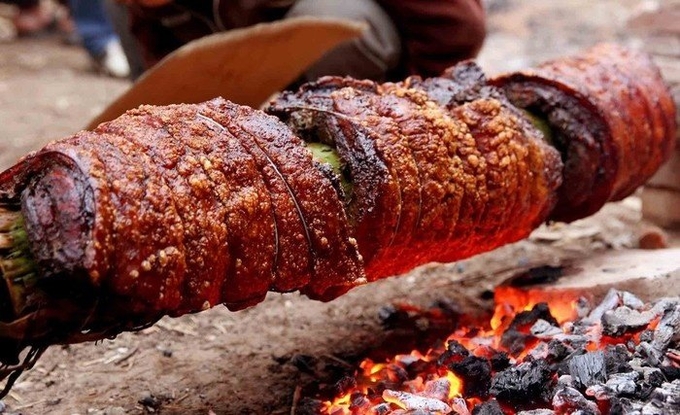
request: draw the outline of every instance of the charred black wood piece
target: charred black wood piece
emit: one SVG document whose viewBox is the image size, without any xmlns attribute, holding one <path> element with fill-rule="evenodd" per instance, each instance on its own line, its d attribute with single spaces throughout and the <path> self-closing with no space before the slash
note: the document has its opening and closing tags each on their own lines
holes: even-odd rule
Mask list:
<svg viewBox="0 0 680 415">
<path fill-rule="evenodd" d="M 491 367 L 490 362 L 486 359 L 474 356 L 468 356 L 459 362 L 452 362 L 448 367 L 450 370 L 463 380 L 463 397 L 467 398 L 472 397 L 486 398 L 489 394 L 489 390 L 491 386 Z"/>
<path fill-rule="evenodd" d="M 572 357 L 568 362 L 569 372 L 572 377 L 577 388 L 584 389 L 598 383 L 603 383 L 607 381 L 607 374 L 604 353 L 600 351 L 587 353 L 582 355 Z"/>
<path fill-rule="evenodd" d="M 539 303 L 530 310 L 521 312 L 516 315 L 508 328 L 501 337 L 501 345 L 512 353 L 517 354 L 526 349 L 528 343 L 535 341 L 536 337 L 529 332 L 531 328 L 538 320 L 543 320 L 552 325 L 559 326 L 559 324 L 556 320 L 550 313 L 549 306 L 545 303 Z"/>
<path fill-rule="evenodd" d="M 485 402 L 484 402 L 477 405 L 473 408 L 472 415 L 504 415 L 504 413 L 498 402 L 495 400 L 490 400 Z"/>
<path fill-rule="evenodd" d="M 584 415 L 600 415 L 600 410 L 594 402 L 590 401 L 577 390 L 570 387 L 564 387 L 557 390 L 552 400 L 553 407 L 559 414 L 570 414 L 579 412 Z"/>
<path fill-rule="evenodd" d="M 606 347 L 604 354 L 606 368 L 606 372 L 610 374 L 628 372 L 632 370 L 632 368 L 629 362 L 633 356 L 623 344 L 619 344 L 617 345 L 611 345 Z"/>
<path fill-rule="evenodd" d="M 640 312 L 624 305 L 613 310 L 605 312 L 601 319 L 603 328 L 603 333 L 610 336 L 620 336 L 625 333 L 637 331 L 648 326 L 651 321 L 655 318 L 655 314 L 652 310 Z"/>
<path fill-rule="evenodd" d="M 501 402 L 516 405 L 522 409 L 526 405 L 533 405 L 543 403 L 547 403 L 550 398 L 553 385 L 552 372 L 547 362 L 543 359 L 532 360 L 527 361 L 498 373 L 492 378 L 492 383 L 490 391 L 491 395 L 496 397 Z"/>
</svg>

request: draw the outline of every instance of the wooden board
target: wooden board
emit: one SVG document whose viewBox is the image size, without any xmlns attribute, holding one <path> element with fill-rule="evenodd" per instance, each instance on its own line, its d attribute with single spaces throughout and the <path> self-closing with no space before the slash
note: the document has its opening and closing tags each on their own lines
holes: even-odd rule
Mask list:
<svg viewBox="0 0 680 415">
<path fill-rule="evenodd" d="M 179 103 L 197 103 L 220 96 L 237 103 L 257 108 L 276 92 L 282 89 L 300 76 L 306 68 L 338 44 L 360 36 L 365 27 L 363 24 L 337 19 L 300 17 L 207 36 L 190 43 L 173 52 L 146 73 L 125 92 L 89 123 L 86 128 L 92 129 L 102 122 L 114 119 L 128 110 L 143 104 L 165 105 Z"/>
</svg>

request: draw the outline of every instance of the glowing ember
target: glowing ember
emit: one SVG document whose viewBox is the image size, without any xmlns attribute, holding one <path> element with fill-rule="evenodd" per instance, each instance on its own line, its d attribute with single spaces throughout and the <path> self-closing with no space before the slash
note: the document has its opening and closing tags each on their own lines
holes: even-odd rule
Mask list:
<svg viewBox="0 0 680 415">
<path fill-rule="evenodd" d="M 509 288 L 497 290 L 495 312 L 488 324 L 470 325 L 456 329 L 449 337 L 434 344 L 429 350 L 414 350 L 379 363 L 368 359 L 361 362 L 348 388 L 341 388 L 343 393 L 332 400 L 320 402 L 318 413 L 332 415 L 359 415 L 520 414 L 524 411 L 547 408 L 563 415 L 581 410 L 585 413 L 627 413 L 625 406 L 641 409 L 644 405 L 633 400 L 645 386 L 647 397 L 657 393 L 654 405 L 677 405 L 680 410 L 680 352 L 675 349 L 680 338 L 680 300 L 663 300 L 648 306 L 630 294 L 613 291 L 595 308 L 589 310 L 584 299 L 561 295 L 549 299 L 549 306 L 540 300 L 540 293 Z M 440 313 L 429 310 L 421 314 L 441 318 Z M 419 313 L 413 307 L 404 307 L 410 314 Z M 664 387 L 672 391 L 665 395 L 661 391 Z"/>
</svg>

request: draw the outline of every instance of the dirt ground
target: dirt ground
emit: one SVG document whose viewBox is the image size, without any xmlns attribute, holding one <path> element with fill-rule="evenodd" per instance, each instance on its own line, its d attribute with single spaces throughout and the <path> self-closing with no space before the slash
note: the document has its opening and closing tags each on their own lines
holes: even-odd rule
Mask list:
<svg viewBox="0 0 680 415">
<path fill-rule="evenodd" d="M 532 265 L 559 263 L 560 259 L 584 256 L 596 249 L 624 249 L 636 246 L 640 205 L 636 198 L 609 206 L 596 217 L 567 226 L 557 224 L 541 230 L 530 239 L 457 264 L 426 266 L 408 275 L 364 286 L 329 304 L 316 303 L 294 294 L 285 295 L 273 294 L 257 307 L 233 314 L 220 306 L 207 312 L 177 319 L 167 319 L 141 332 L 122 335 L 110 342 L 50 348 L 32 371 L 23 375 L 5 401 L 7 413 L 38 414 L 140 414 L 152 412 L 166 414 L 290 414 L 296 388 L 314 377 L 301 371 L 290 360 L 297 355 L 311 355 L 321 364 L 354 357 L 379 342 L 383 336 L 377 315 L 381 307 L 401 300 L 425 306 L 435 299 L 449 298 L 472 308 L 489 306 L 476 297 L 515 270 Z M 80 49 L 62 44 L 58 38 L 46 37 L 0 43 L 0 169 L 10 166 L 19 156 L 52 140 L 77 131 L 128 86 L 128 82 L 101 77 L 92 72 L 87 57 Z M 490 33 L 479 61 L 489 73 L 524 67 L 542 59 L 569 53 L 600 41 L 634 42 L 625 29 L 627 18 L 656 3 L 648 0 L 555 0 L 536 2 L 513 0 L 487 0 Z"/>
</svg>

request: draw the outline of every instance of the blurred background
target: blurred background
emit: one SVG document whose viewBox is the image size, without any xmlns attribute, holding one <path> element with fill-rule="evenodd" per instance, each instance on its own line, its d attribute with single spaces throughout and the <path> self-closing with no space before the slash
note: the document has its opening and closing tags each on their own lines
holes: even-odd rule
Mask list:
<svg viewBox="0 0 680 415">
<path fill-rule="evenodd" d="M 18 34 L 12 20 L 17 10 L 14 6 L 0 3 L 0 169 L 4 169 L 14 163 L 18 157 L 50 140 L 76 132 L 130 85 L 129 81 L 111 76 L 90 55 L 74 31 L 73 22 L 64 23 L 64 8 L 52 0 L 42 0 L 48 9 L 54 10 L 55 21 L 48 29 L 29 34 Z M 516 0 L 483 0 L 487 15 L 487 37 L 478 61 L 489 73 L 520 68 L 549 57 L 567 54 L 601 41 L 617 41 L 629 44 L 641 44 L 644 31 L 656 27 L 653 23 L 633 31 L 629 23 L 637 17 L 666 8 L 677 8 L 678 0 L 602 0 L 595 2 L 584 0 L 548 0 L 539 2 Z M 666 39 L 663 46 L 680 55 L 678 35 Z"/>
</svg>

